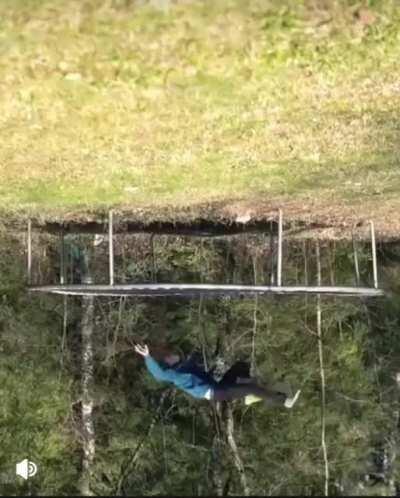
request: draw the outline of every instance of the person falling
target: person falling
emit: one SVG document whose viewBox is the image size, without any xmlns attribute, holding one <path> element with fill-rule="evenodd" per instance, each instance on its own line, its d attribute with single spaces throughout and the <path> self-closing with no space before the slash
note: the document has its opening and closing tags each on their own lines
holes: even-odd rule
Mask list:
<svg viewBox="0 0 400 498">
<path fill-rule="evenodd" d="M 195 398 L 219 401 L 229 401 L 244 398 L 246 405 L 263 400 L 267 406 L 283 406 L 287 408 L 292 408 L 300 395 L 300 389 L 292 396 L 275 388 L 264 387 L 259 385 L 254 379 L 250 378 L 248 365 L 243 362 L 238 362 L 230 368 L 219 382 L 215 381 L 213 377 L 197 364 L 192 357 L 185 361 L 180 361 L 179 355 L 171 354 L 165 356 L 163 362 L 157 362 L 150 354 L 148 346 L 136 344 L 134 349 L 140 355 L 144 357 L 146 367 L 151 375 L 157 380 L 172 383 L 178 388 Z"/>
</svg>

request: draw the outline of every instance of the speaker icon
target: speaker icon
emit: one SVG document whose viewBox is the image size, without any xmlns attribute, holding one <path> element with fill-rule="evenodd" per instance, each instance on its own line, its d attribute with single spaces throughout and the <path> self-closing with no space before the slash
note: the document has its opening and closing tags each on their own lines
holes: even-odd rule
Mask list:
<svg viewBox="0 0 400 498">
<path fill-rule="evenodd" d="M 29 478 L 29 477 L 33 477 L 37 472 L 37 465 L 33 462 L 32 461 L 28 461 L 28 459 L 25 459 L 20 462 L 16 464 L 16 474 L 24 478 L 25 480 Z"/>
</svg>

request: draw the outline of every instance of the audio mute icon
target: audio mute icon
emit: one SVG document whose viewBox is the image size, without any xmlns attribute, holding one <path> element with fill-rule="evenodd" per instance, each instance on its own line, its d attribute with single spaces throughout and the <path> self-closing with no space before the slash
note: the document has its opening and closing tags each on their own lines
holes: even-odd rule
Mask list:
<svg viewBox="0 0 400 498">
<path fill-rule="evenodd" d="M 25 459 L 20 462 L 16 464 L 16 474 L 24 478 L 25 480 L 29 478 L 29 477 L 33 477 L 37 472 L 37 465 L 33 462 L 32 461 L 28 461 L 28 459 Z"/>
</svg>

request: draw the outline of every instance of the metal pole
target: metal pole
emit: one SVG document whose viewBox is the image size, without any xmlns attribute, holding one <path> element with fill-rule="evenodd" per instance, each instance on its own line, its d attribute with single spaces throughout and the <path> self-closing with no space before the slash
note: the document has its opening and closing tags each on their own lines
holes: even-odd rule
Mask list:
<svg viewBox="0 0 400 498">
<path fill-rule="evenodd" d="M 274 254 L 275 250 L 274 243 L 273 228 L 272 221 L 270 221 L 270 239 L 269 244 L 271 260 L 270 258 L 271 265 L 270 280 L 270 286 L 274 285 L 275 281 L 275 277 L 274 272 L 275 271 L 274 266 Z"/>
<path fill-rule="evenodd" d="M 109 273 L 110 285 L 113 286 L 114 284 L 114 264 L 113 243 L 113 213 L 111 209 L 109 212 Z"/>
<path fill-rule="evenodd" d="M 317 285 L 315 286 L 266 286 L 219 284 L 188 284 L 161 283 L 157 284 L 115 284 L 111 289 L 108 284 L 96 285 L 67 285 L 33 286 L 28 289 L 32 292 L 45 292 L 61 294 L 82 295 L 94 295 L 121 296 L 125 295 L 156 296 L 162 296 L 167 295 L 176 296 L 205 295 L 203 296 L 227 295 L 231 296 L 250 295 L 254 296 L 256 294 L 265 295 L 269 294 L 284 295 L 293 295 L 316 294 L 350 296 L 375 297 L 384 296 L 385 292 L 380 289 L 376 289 L 372 287 L 337 287 Z"/>
<path fill-rule="evenodd" d="M 373 221 L 370 221 L 371 233 L 372 254 L 373 266 L 374 287 L 378 289 L 377 263 L 376 254 L 376 245 L 375 236 L 374 225 Z"/>
<path fill-rule="evenodd" d="M 303 246 L 304 264 L 304 283 L 306 287 L 308 284 L 308 273 L 307 254 L 307 242 L 305 239 L 303 242 Z"/>
<path fill-rule="evenodd" d="M 67 256 L 69 253 L 69 262 L 70 272 L 70 276 L 69 276 L 71 284 L 73 284 L 74 280 L 74 265 L 73 252 L 71 249 L 67 252 Z M 68 261 L 67 263 L 67 281 L 68 279 Z"/>
<path fill-rule="evenodd" d="M 28 247 L 27 248 L 28 252 L 27 259 L 27 264 L 28 282 L 29 286 L 31 283 L 31 279 L 32 259 L 32 253 L 31 226 L 31 221 L 29 218 L 28 223 L 28 238 L 27 243 Z"/>
<path fill-rule="evenodd" d="M 353 250 L 354 260 L 356 279 L 356 285 L 359 286 L 360 282 L 360 277 L 358 260 L 358 256 L 357 251 L 356 242 L 354 238 L 354 233 L 352 233 L 352 238 Z"/>
<path fill-rule="evenodd" d="M 317 238 L 316 243 L 316 250 L 317 268 L 317 284 L 320 288 L 321 284 L 321 270 L 320 251 L 319 241 Z"/>
<path fill-rule="evenodd" d="M 62 230 L 60 240 L 60 283 L 62 286 L 65 282 L 65 260 L 64 241 L 64 233 Z"/>
<path fill-rule="evenodd" d="M 282 211 L 283 210 L 279 209 L 279 215 L 278 236 L 278 250 L 277 271 L 277 285 L 281 287 L 282 279 L 282 227 Z"/>
</svg>

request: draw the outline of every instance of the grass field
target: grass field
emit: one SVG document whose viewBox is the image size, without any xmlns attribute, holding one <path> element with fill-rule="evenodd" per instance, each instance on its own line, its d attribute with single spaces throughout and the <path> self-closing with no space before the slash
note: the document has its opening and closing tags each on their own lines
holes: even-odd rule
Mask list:
<svg viewBox="0 0 400 498">
<path fill-rule="evenodd" d="M 123 209 L 143 207 L 161 214 L 164 209 L 242 201 L 252 204 L 289 201 L 300 206 L 346 206 L 358 211 L 393 213 L 400 207 L 400 122 L 400 10 L 395 0 L 357 2 L 333 0 L 278 1 L 210 0 L 163 2 L 170 8 L 162 9 L 155 0 L 149 5 L 127 0 L 0 0 L 0 137 L 0 210 L 7 215 L 22 213 L 50 215 L 102 209 L 111 206 Z"/>
</svg>

